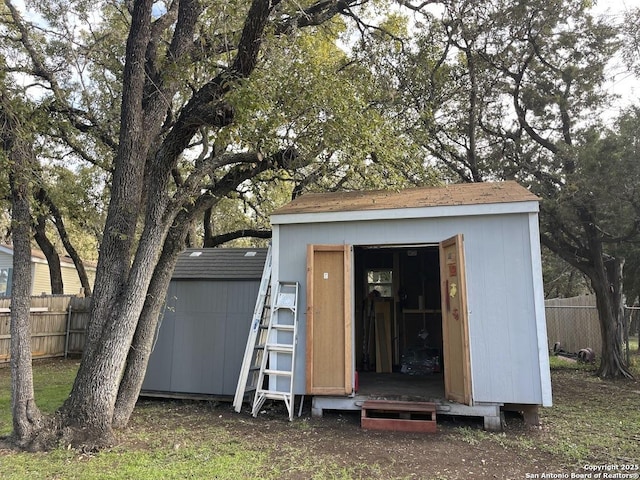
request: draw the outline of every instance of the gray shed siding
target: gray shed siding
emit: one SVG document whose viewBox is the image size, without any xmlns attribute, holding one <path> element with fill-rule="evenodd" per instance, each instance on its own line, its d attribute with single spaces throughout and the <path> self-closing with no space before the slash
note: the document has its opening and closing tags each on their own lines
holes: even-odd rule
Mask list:
<svg viewBox="0 0 640 480">
<path fill-rule="evenodd" d="M 157 342 L 151 357 L 142 389 L 148 391 L 202 394 L 225 396 L 234 395 L 260 282 L 260 278 L 248 280 L 193 280 L 175 279 L 171 281 L 167 296 L 167 308 L 159 330 Z"/>
<path fill-rule="evenodd" d="M 274 280 L 298 281 L 301 285 L 299 339 L 306 339 L 306 324 L 304 314 L 306 310 L 306 245 L 314 244 L 382 245 L 436 243 L 460 233 L 464 235 L 468 291 L 470 350 L 473 402 L 490 402 L 543 404 L 547 388 L 543 386 L 545 375 L 541 372 L 539 344 L 540 330 L 536 320 L 535 282 L 541 283 L 541 272 L 533 271 L 532 258 L 539 254 L 539 245 L 532 245 L 531 225 L 537 225 L 537 213 L 513 213 L 506 214 L 387 219 L 317 223 L 275 224 L 274 232 Z M 295 390 L 298 395 L 304 393 L 306 369 L 303 341 L 298 341 Z"/>
</svg>

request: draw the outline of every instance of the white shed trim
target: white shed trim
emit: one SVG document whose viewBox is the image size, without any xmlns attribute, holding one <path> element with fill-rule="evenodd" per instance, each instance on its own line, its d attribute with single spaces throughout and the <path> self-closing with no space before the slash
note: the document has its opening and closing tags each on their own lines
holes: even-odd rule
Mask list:
<svg viewBox="0 0 640 480">
<path fill-rule="evenodd" d="M 543 279 L 541 274 L 542 270 L 539 225 L 537 215 L 531 213 L 529 216 L 530 250 L 531 254 L 532 270 L 534 274 L 533 283 L 533 295 L 536 320 L 537 337 L 542 399 L 542 405 L 546 407 L 552 406 L 552 396 L 547 334 L 545 312 Z"/>
<path fill-rule="evenodd" d="M 525 201 L 521 202 L 442 206 L 407 208 L 330 212 L 297 213 L 291 214 L 275 214 L 271 216 L 271 225 L 286 224 L 315 223 L 341 222 L 370 220 L 406 219 L 419 218 L 455 217 L 482 215 L 528 213 L 537 213 L 539 209 L 538 201 Z"/>
</svg>

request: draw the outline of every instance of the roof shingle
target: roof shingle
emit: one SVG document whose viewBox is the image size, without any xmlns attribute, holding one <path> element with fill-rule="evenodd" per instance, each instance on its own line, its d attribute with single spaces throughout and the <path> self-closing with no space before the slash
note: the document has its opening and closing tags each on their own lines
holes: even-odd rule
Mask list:
<svg viewBox="0 0 640 480">
<path fill-rule="evenodd" d="M 329 193 L 309 193 L 301 196 L 272 213 L 278 215 L 305 213 L 336 212 L 394 209 L 442 206 L 467 205 L 536 201 L 540 199 L 513 180 L 505 182 L 485 183 L 452 184 L 442 187 L 424 187 L 395 191 L 388 190 L 370 191 L 360 191 Z"/>
<path fill-rule="evenodd" d="M 173 279 L 225 279 L 230 280 L 261 279 L 267 252 L 267 248 L 201 248 L 199 249 L 187 249 L 179 255 L 175 270 L 172 276 Z"/>
</svg>

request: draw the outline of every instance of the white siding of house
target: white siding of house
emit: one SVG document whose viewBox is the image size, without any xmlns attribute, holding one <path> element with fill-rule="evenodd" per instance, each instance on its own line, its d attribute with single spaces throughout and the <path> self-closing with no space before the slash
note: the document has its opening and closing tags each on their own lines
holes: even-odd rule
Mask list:
<svg viewBox="0 0 640 480">
<path fill-rule="evenodd" d="M 0 270 L 8 269 L 12 269 L 12 256 L 4 252 L 0 251 Z M 10 289 L 10 285 L 8 285 L 3 282 L 0 292 L 2 292 L 1 295 L 6 295 L 6 289 Z"/>
<path fill-rule="evenodd" d="M 45 260 L 36 257 L 32 257 L 31 267 L 32 283 L 31 294 L 36 296 L 44 294 L 51 294 L 51 288 L 48 265 Z M 64 294 L 73 295 L 79 294 L 81 289 L 81 283 L 74 265 L 67 263 L 62 263 L 61 265 L 64 288 Z M 0 268 L 12 268 L 13 264 L 13 254 L 0 250 Z M 89 282 L 92 287 L 95 279 L 95 269 L 90 267 L 85 267 L 89 278 Z"/>
<path fill-rule="evenodd" d="M 12 268 L 13 256 L 4 252 L 0 252 L 0 268 Z"/>
<path fill-rule="evenodd" d="M 32 283 L 33 283 L 32 295 L 51 294 L 51 287 L 48 264 L 38 262 L 33 264 L 34 266 Z M 62 264 L 61 266 L 63 283 L 64 287 L 63 293 L 69 295 L 79 295 L 82 286 L 78 275 L 74 265 Z M 90 283 L 93 284 L 94 271 L 88 272 Z"/>
<path fill-rule="evenodd" d="M 51 288 L 49 274 L 49 269 L 47 263 L 33 263 L 32 276 L 32 295 L 51 294 Z"/>
</svg>

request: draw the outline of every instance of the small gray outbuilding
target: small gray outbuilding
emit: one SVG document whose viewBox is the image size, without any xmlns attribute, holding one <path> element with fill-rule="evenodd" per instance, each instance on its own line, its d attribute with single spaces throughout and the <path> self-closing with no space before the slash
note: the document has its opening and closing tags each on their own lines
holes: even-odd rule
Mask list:
<svg viewBox="0 0 640 480">
<path fill-rule="evenodd" d="M 180 255 L 168 289 L 166 307 L 160 324 L 142 388 L 142 395 L 174 396 L 207 395 L 226 397 L 234 395 L 266 257 L 267 249 L 210 248 L 206 249 L 188 249 Z"/>
<path fill-rule="evenodd" d="M 399 191 L 356 192 L 303 195 L 273 213 L 273 284 L 280 281 L 300 283 L 299 322 L 294 379 L 294 394 L 312 396 L 314 414 L 322 414 L 323 409 L 357 409 L 367 392 L 391 394 L 400 393 L 398 380 L 409 381 L 424 398 L 438 397 L 449 401 L 439 402 L 438 412 L 484 416 L 487 428 L 500 428 L 500 409 L 511 408 L 526 412 L 535 422 L 537 406 L 551 406 L 551 388 L 547 344 L 538 221 L 538 198 L 514 181 L 455 185 Z M 442 365 L 443 375 L 415 375 L 417 367 L 434 368 L 434 363 Z M 439 380 L 439 389 L 428 391 Z"/>
</svg>

